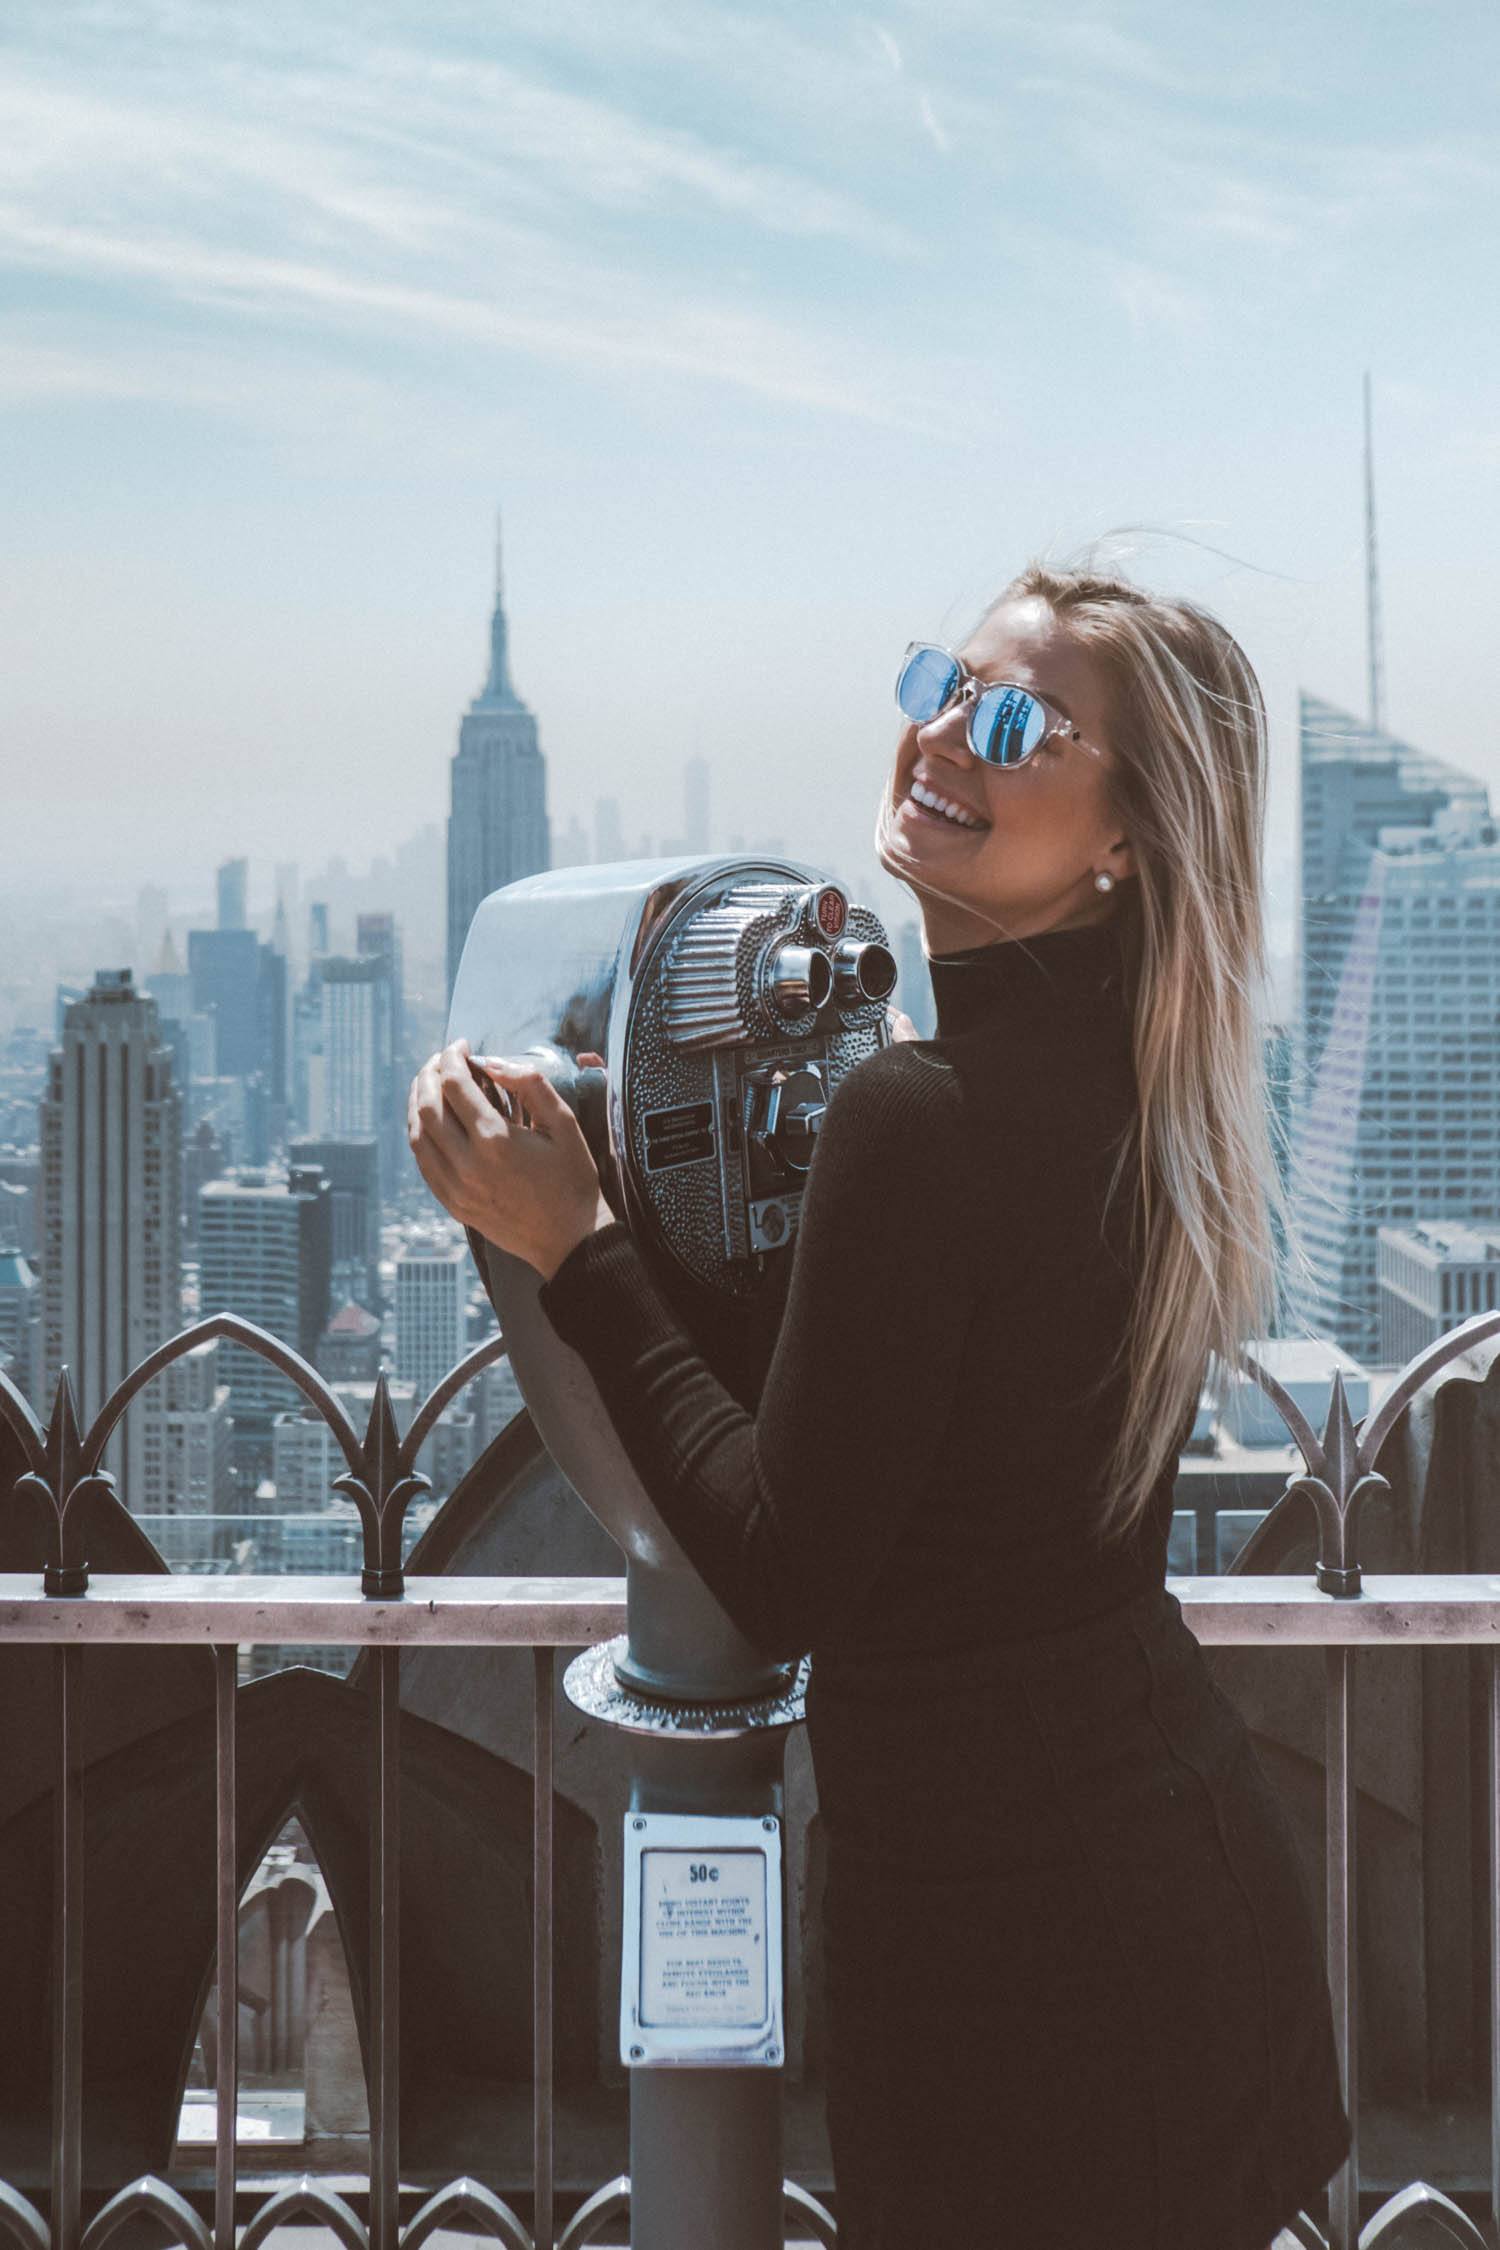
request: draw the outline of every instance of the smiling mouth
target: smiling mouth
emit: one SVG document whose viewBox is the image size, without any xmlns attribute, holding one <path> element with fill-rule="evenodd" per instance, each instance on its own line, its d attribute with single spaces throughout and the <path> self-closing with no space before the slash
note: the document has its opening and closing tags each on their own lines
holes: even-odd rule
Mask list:
<svg viewBox="0 0 1500 2250">
<path fill-rule="evenodd" d="M 917 821 L 964 833 L 982 833 L 992 825 L 964 808 L 945 809 L 945 803 L 937 797 L 937 792 L 926 791 L 925 796 L 918 794 L 919 785 L 911 783 L 898 808 L 898 814 L 906 810 Z"/>
</svg>

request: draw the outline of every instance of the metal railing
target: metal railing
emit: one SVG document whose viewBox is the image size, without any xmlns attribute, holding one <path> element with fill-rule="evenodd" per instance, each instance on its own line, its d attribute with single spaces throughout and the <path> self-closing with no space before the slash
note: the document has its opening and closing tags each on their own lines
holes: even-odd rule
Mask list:
<svg viewBox="0 0 1500 2250">
<path fill-rule="evenodd" d="M 417 1453 L 445 1405 L 505 1348 L 497 1337 L 473 1353 L 435 1389 L 400 1439 L 382 1378 L 362 1438 L 321 1376 L 285 1346 L 232 1315 L 217 1315 L 170 1341 L 132 1372 L 82 1433 L 66 1373 L 45 1428 L 3 1376 L 0 1407 L 27 1459 L 19 1485 L 45 1501 L 47 1549 L 38 1575 L 0 1576 L 0 1645 L 45 1644 L 55 1649 L 50 2220 L 18 2189 L 0 2181 L 0 2230 L 30 2250 L 98 2250 L 127 2219 L 151 2212 L 190 2250 L 235 2250 L 237 2169 L 238 1838 L 236 1834 L 237 1650 L 242 1644 L 348 1645 L 369 1651 L 371 1866 L 368 2087 L 370 2146 L 368 2226 L 334 2189 L 306 2176 L 271 2193 L 238 2234 L 240 2250 L 256 2250 L 274 2227 L 300 2217 L 327 2226 L 348 2250 L 416 2250 L 436 2228 L 464 2223 L 517 2250 L 579 2250 L 628 2210 L 629 2184 L 622 2176 L 597 2189 L 556 2235 L 553 2179 L 554 1649 L 602 1642 L 625 1629 L 624 1578 L 409 1577 L 401 1565 L 401 1521 L 427 1481 L 414 1470 Z M 80 1669 L 85 1648 L 207 1647 L 214 1667 L 218 2055 L 213 2222 L 156 2175 L 126 2184 L 82 2225 L 82 1757 Z M 520 1647 L 532 1651 L 532 2229 L 492 2190 L 468 2177 L 452 2179 L 401 2224 L 399 2107 L 400 1663 L 405 1648 Z M 1272 1513 L 1306 1497 L 1320 1527 L 1317 1570 L 1309 1577 L 1247 1575 L 1170 1581 L 1192 1630 L 1204 1645 L 1318 1646 L 1325 1650 L 1326 1956 L 1353 2148 L 1330 2188 L 1329 2250 L 1353 2250 L 1360 2240 L 1353 1670 L 1359 1648 L 1448 1644 L 1489 1648 L 1490 2228 L 1500 2238 L 1500 1577 L 1366 1577 L 1356 1555 L 1360 1515 L 1372 1494 L 1389 1488 L 1375 1463 L 1407 1405 L 1444 1366 L 1500 1330 L 1499 1313 L 1471 1320 L 1414 1360 L 1367 1423 L 1356 1428 L 1338 1375 L 1321 1436 L 1265 1369 L 1247 1357 L 1246 1370 L 1275 1401 L 1305 1462 Z M 274 1362 L 332 1428 L 347 1465 L 335 1485 L 358 1507 L 365 1552 L 359 1578 L 92 1576 L 81 1547 L 79 1500 L 112 1481 L 100 1466 L 108 1439 L 130 1400 L 171 1361 L 211 1337 L 226 1337 Z M 1443 2194 L 1417 2181 L 1382 2206 L 1362 2239 L 1395 2244 L 1408 2221 L 1441 2222 L 1453 2242 L 1484 2246 L 1487 2237 Z M 787 2210 L 822 2243 L 837 2240 L 832 2218 L 812 2196 L 788 2182 Z M 1304 2218 L 1305 2244 L 1324 2239 Z"/>
</svg>

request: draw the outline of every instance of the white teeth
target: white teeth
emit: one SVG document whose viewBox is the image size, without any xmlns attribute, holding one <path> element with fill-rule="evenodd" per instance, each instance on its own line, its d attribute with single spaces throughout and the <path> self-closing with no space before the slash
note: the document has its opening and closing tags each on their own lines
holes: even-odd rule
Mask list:
<svg viewBox="0 0 1500 2250">
<path fill-rule="evenodd" d="M 986 825 L 961 807 L 943 798 L 923 784 L 914 781 L 911 786 L 911 794 L 920 804 L 943 814 L 957 824 L 971 828 L 978 828 Z"/>
</svg>

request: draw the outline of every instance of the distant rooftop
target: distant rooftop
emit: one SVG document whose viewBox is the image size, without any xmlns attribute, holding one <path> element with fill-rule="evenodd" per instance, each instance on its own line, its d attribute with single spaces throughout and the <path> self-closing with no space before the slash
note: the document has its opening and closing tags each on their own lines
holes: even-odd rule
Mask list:
<svg viewBox="0 0 1500 2250">
<path fill-rule="evenodd" d="M 1385 1240 L 1398 1243 L 1417 1257 L 1429 1252 L 1429 1263 L 1480 1263 L 1500 1258 L 1500 1225 L 1483 1225 L 1434 1219 L 1383 1227 L 1378 1231 Z"/>
<path fill-rule="evenodd" d="M 1257 1339 L 1249 1348 L 1265 1370 L 1284 1386 L 1330 1380 L 1335 1372 L 1363 1378 L 1371 1371 L 1336 1344 L 1322 1339 L 1294 1337 Z"/>
</svg>

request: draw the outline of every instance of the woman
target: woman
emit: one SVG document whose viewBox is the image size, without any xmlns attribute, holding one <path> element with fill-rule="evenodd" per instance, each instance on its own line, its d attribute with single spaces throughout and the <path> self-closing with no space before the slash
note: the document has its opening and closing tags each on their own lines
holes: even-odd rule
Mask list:
<svg viewBox="0 0 1500 2250">
<path fill-rule="evenodd" d="M 917 644 L 900 673 L 904 730 L 876 829 L 881 861 L 918 895 L 938 1012 L 937 1037 L 888 1045 L 848 1074 L 830 1100 L 806 1192 L 785 1312 L 756 1412 L 738 1406 L 691 1348 L 607 1204 L 573 1116 L 537 1073 L 494 1071 L 521 1108 L 508 1127 L 477 1091 L 462 1048 L 434 1058 L 415 1081 L 408 1127 L 422 1172 L 452 1213 L 537 1268 L 548 1317 L 588 1363 L 627 1452 L 674 1534 L 732 1618 L 773 1654 L 813 1653 L 807 1724 L 828 1850 L 825 1904 L 828 2118 L 844 2250 L 923 2244 L 1050 2250 L 1261 2250 L 1322 2188 L 1349 2149 L 1319 1940 L 1291 1834 L 1238 1716 L 1215 1686 L 1164 1582 L 1174 1471 L 1212 1354 L 1228 1364 L 1277 1307 L 1270 1210 L 1277 1196 L 1255 1010 L 1262 960 L 1263 702 L 1245 655 L 1210 615 L 1112 578 L 1029 567 L 955 656 Z"/>
</svg>

